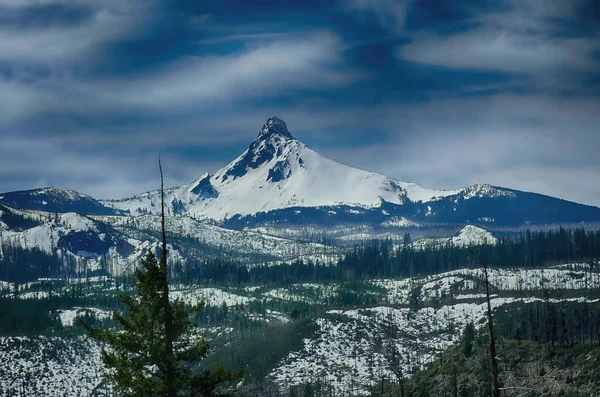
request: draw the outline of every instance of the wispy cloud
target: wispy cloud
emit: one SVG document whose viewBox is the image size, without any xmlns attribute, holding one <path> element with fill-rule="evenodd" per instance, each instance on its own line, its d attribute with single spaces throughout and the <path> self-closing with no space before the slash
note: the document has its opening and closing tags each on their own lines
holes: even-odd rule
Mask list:
<svg viewBox="0 0 600 397">
<path fill-rule="evenodd" d="M 397 52 L 398 57 L 403 60 L 451 68 L 497 71 L 526 74 L 532 77 L 538 86 L 564 88 L 571 84 L 581 84 L 580 73 L 600 73 L 600 61 L 596 55 L 600 49 L 600 31 L 595 30 L 578 33 L 572 25 L 584 2 L 578 1 L 564 1 L 548 2 L 536 0 L 510 0 L 502 10 L 479 10 L 473 13 L 469 20 L 473 28 L 449 34 L 438 34 L 431 32 L 417 32 L 410 43 L 400 47 Z"/>
<path fill-rule="evenodd" d="M 43 66 L 64 65 L 74 66 L 71 62 L 85 60 L 85 56 L 93 56 L 93 50 L 98 46 L 121 37 L 131 32 L 146 16 L 147 6 L 142 7 L 136 2 L 119 2 L 109 1 L 100 3 L 55 1 L 36 1 L 32 2 L 11 0 L 0 5 L 13 8 L 14 18 L 26 19 L 30 17 L 26 11 L 30 8 L 42 5 L 68 9 L 75 6 L 88 8 L 89 14 L 82 23 L 61 24 L 41 23 L 37 26 L 25 23 L 21 27 L 6 23 L 0 25 L 0 60 L 18 65 L 35 63 Z M 58 13 L 58 16 L 68 17 L 68 13 Z M 44 15 L 40 9 L 36 15 Z"/>
<path fill-rule="evenodd" d="M 408 6 L 415 0 L 351 0 L 344 3 L 344 7 L 349 11 L 367 13 L 375 17 L 381 25 L 398 32 L 402 31 L 406 22 Z"/>
<path fill-rule="evenodd" d="M 162 107 L 182 104 L 197 100 L 214 100 L 261 97 L 268 97 L 282 94 L 282 90 L 293 89 L 309 89 L 345 86 L 360 78 L 360 74 L 344 68 L 344 62 L 341 56 L 342 42 L 336 35 L 328 32 L 318 32 L 298 37 L 272 41 L 248 48 L 244 51 L 226 56 L 187 57 L 156 76 L 146 77 L 130 82 L 117 83 L 111 86 L 126 104 L 156 106 Z"/>
<path fill-rule="evenodd" d="M 250 45 L 243 51 L 221 56 L 187 56 L 168 65 L 163 70 L 130 78 L 114 78 L 83 81 L 69 75 L 55 75 L 45 76 L 35 83 L 14 77 L 9 80 L 0 80 L 0 84 L 7 88 L 4 100 L 12 104 L 9 108 L 11 117 L 25 116 L 30 117 L 36 112 L 66 112 L 78 114 L 119 111 L 126 109 L 156 111 L 169 111 L 175 108 L 181 110 L 204 104 L 214 106 L 215 100 L 228 102 L 258 98 L 269 98 L 281 95 L 290 90 L 321 90 L 349 85 L 362 78 L 362 74 L 346 65 L 342 55 L 342 40 L 334 34 L 324 31 L 319 31 Z"/>
</svg>

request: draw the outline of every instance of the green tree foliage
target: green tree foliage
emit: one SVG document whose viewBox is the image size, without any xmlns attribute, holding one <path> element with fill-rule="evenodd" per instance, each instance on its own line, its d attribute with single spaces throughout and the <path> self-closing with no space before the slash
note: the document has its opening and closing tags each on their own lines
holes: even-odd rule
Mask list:
<svg viewBox="0 0 600 397">
<path fill-rule="evenodd" d="M 128 311 L 126 316 L 114 311 L 113 316 L 120 326 L 122 332 L 96 328 L 84 323 L 91 336 L 108 344 L 108 349 L 103 349 L 102 354 L 103 362 L 110 370 L 107 374 L 108 379 L 115 385 L 115 391 L 124 396 L 167 396 L 174 395 L 197 396 L 207 396 L 218 395 L 213 391 L 219 383 L 233 379 L 232 374 L 220 368 L 213 372 L 193 373 L 193 364 L 203 359 L 208 351 L 208 344 L 204 338 L 190 343 L 190 332 L 193 326 L 189 318 L 204 307 L 204 302 L 186 309 L 183 301 L 178 299 L 165 307 L 163 297 L 164 284 L 166 279 L 153 252 L 148 252 L 142 263 L 142 268 L 135 271 L 136 286 L 136 296 L 121 295 L 122 301 Z M 172 322 L 170 336 L 165 331 L 165 324 L 168 310 L 171 314 Z M 172 354 L 167 351 L 168 338 L 170 338 L 173 348 Z"/>
<path fill-rule="evenodd" d="M 0 276 L 3 281 L 19 282 L 20 283 L 35 280 L 40 277 L 53 277 L 57 275 L 62 275 L 61 271 L 63 267 L 63 260 L 58 256 L 56 252 L 51 253 L 47 253 L 37 248 L 25 248 L 10 241 L 3 241 L 0 247 Z"/>
<path fill-rule="evenodd" d="M 164 193 L 161 168 L 161 203 L 162 249 L 159 262 L 151 250 L 142 261 L 142 267 L 134 270 L 136 296 L 121 295 L 121 301 L 127 308 L 127 315 L 113 312 L 113 317 L 121 327 L 120 331 L 97 328 L 82 322 L 92 338 L 108 343 L 108 348 L 102 349 L 102 360 L 109 370 L 106 375 L 118 394 L 124 396 L 214 396 L 219 395 L 215 390 L 220 383 L 234 380 L 234 375 L 220 367 L 213 371 L 206 370 L 198 373 L 193 370 L 208 353 L 208 342 L 200 337 L 195 341 L 191 331 L 193 324 L 189 318 L 204 307 L 204 301 L 188 309 L 180 298 L 170 302 L 169 296 L 164 208 Z"/>
<path fill-rule="evenodd" d="M 475 339 L 475 327 L 473 323 L 469 322 L 465 327 L 462 337 L 462 341 L 463 353 L 466 358 L 470 357 L 472 353 L 473 349 L 473 343 Z"/>
</svg>

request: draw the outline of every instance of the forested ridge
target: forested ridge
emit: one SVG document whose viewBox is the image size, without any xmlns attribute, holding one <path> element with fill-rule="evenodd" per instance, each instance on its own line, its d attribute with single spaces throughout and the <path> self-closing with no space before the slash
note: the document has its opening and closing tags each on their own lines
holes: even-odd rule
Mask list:
<svg viewBox="0 0 600 397">
<path fill-rule="evenodd" d="M 333 265 L 318 261 L 302 260 L 276 265 L 266 264 L 249 266 L 234 260 L 224 258 L 212 259 L 205 257 L 203 245 L 191 245 L 184 262 L 173 260 L 169 262 L 171 278 L 179 282 L 192 283 L 224 283 L 236 285 L 242 284 L 289 283 L 304 281 L 340 281 L 386 277 L 403 277 L 428 275 L 478 265 L 466 247 L 458 247 L 451 244 L 415 248 L 411 243 L 411 237 L 407 234 L 399 249 L 388 239 L 371 241 L 351 249 Z M 480 245 L 476 248 L 479 255 L 498 268 L 531 268 L 561 263 L 593 260 L 600 257 L 600 230 L 570 229 L 559 228 L 558 230 L 538 231 L 527 231 L 514 238 L 501 237 L 496 245 Z M 82 277 L 106 274 L 106 268 L 93 272 L 75 270 L 81 268 L 73 256 L 65 252 L 49 254 L 37 248 L 26 248 L 6 241 L 2 246 L 2 255 L 0 259 L 0 273 L 4 281 L 26 282 L 42 277 Z"/>
</svg>

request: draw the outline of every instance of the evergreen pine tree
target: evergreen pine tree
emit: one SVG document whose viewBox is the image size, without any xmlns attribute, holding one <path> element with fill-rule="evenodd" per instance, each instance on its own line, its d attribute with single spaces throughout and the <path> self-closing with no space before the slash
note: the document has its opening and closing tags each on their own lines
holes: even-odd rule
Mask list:
<svg viewBox="0 0 600 397">
<path fill-rule="evenodd" d="M 204 302 L 187 309 L 181 298 L 171 302 L 168 297 L 167 251 L 164 212 L 164 195 L 162 169 L 161 170 L 161 202 L 162 250 L 159 261 L 150 250 L 142 261 L 142 267 L 135 270 L 135 296 L 121 295 L 121 300 L 127 307 L 127 315 L 113 312 L 113 316 L 122 330 L 116 331 L 93 327 L 89 324 L 83 323 L 92 338 L 107 343 L 109 349 L 103 348 L 102 353 L 103 362 L 109 370 L 106 375 L 118 394 L 124 396 L 216 396 L 215 388 L 223 382 L 233 380 L 236 376 L 220 367 L 213 371 L 206 371 L 195 374 L 192 367 L 208 354 L 208 342 L 202 338 L 197 341 L 192 341 L 190 316 L 204 307 Z"/>
</svg>

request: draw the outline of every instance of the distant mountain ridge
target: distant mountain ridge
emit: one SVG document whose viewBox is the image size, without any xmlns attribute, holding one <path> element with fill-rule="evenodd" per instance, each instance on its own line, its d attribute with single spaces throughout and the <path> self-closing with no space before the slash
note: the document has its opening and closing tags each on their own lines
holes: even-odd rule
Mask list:
<svg viewBox="0 0 600 397">
<path fill-rule="evenodd" d="M 64 190 L 53 187 L 42 188 L 10 192 L 0 194 L 0 203 L 10 207 L 25 210 L 35 210 L 60 213 L 73 212 L 92 215 L 115 215 L 124 214 L 124 212 L 114 208 L 106 206 L 96 199 L 90 196 L 71 190 Z"/>
<path fill-rule="evenodd" d="M 284 121 L 276 117 L 270 117 L 244 153 L 213 175 L 206 173 L 190 184 L 167 189 L 165 196 L 168 212 L 172 215 L 186 215 L 236 229 L 272 226 L 319 224 L 325 227 L 346 224 L 391 225 L 398 219 L 406 219 L 405 225 L 416 223 L 423 225 L 448 224 L 477 224 L 489 227 L 513 227 L 532 225 L 591 222 L 600 222 L 600 208 L 571 202 L 543 195 L 483 184 L 452 190 L 437 190 L 345 165 L 324 157 L 293 137 Z M 74 192 L 48 188 L 29 191 L 0 194 L 0 203 L 17 208 L 62 212 L 77 212 L 89 215 L 108 215 L 127 214 L 132 215 L 157 214 L 160 207 L 160 195 L 157 190 L 118 200 L 98 200 Z"/>
</svg>

